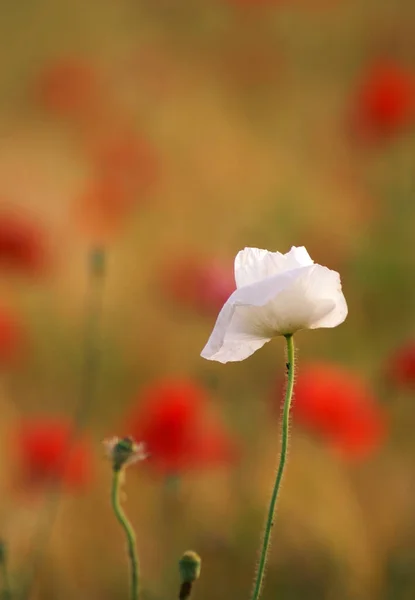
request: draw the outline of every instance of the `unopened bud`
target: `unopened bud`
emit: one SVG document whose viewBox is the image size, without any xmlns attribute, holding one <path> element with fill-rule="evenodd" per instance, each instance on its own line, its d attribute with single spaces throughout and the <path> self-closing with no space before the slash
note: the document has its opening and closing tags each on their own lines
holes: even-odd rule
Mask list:
<svg viewBox="0 0 415 600">
<path fill-rule="evenodd" d="M 190 597 L 193 582 L 199 578 L 201 569 L 201 558 L 195 551 L 186 551 L 181 558 L 179 562 L 179 569 L 181 581 L 181 585 L 179 595 L 179 600 L 185 600 Z"/>
</svg>

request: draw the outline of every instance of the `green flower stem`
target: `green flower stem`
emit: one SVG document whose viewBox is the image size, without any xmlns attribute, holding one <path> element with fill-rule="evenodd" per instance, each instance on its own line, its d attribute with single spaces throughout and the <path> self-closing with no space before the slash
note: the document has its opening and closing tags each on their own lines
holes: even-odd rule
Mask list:
<svg viewBox="0 0 415 600">
<path fill-rule="evenodd" d="M 90 249 L 88 253 L 87 264 L 88 287 L 86 291 L 86 299 L 83 349 L 83 362 L 80 386 L 80 399 L 73 418 L 74 422 L 74 430 L 68 442 L 68 454 L 84 427 L 89 417 L 96 396 L 100 355 L 99 336 L 102 312 L 103 294 L 103 288 L 106 276 L 107 250 L 103 247 L 97 246 Z M 20 599 L 25 600 L 30 597 L 35 578 L 43 559 L 57 517 L 61 496 L 62 481 L 56 481 L 50 480 L 51 491 L 39 516 L 39 523 L 35 530 L 31 545 L 34 550 L 33 562 L 26 577 L 23 581 Z M 63 467 L 67 459 L 67 454 L 61 458 Z"/>
<path fill-rule="evenodd" d="M 120 489 L 120 480 L 123 469 L 113 469 L 113 476 L 111 496 L 111 501 L 113 510 L 117 519 L 124 531 L 127 539 L 128 553 L 130 561 L 131 575 L 131 600 L 138 600 L 139 596 L 139 564 L 136 546 L 136 538 L 134 530 L 132 526 L 120 505 L 119 493 Z"/>
<path fill-rule="evenodd" d="M 282 441 L 280 458 L 273 490 L 269 506 L 261 552 L 252 595 L 250 600 L 258 600 L 261 593 L 263 583 L 268 552 L 273 524 L 276 505 L 287 456 L 289 431 L 289 415 L 292 398 L 294 382 L 294 346 L 292 334 L 285 336 L 286 340 L 287 354 L 287 385 L 283 410 L 282 427 Z"/>
<path fill-rule="evenodd" d="M 8 568 L 7 559 L 4 548 L 2 550 L 2 558 L 0 566 L 1 570 L 2 580 L 2 585 L 0 593 L 0 600 L 12 600 L 12 595 L 11 586 Z"/>
</svg>

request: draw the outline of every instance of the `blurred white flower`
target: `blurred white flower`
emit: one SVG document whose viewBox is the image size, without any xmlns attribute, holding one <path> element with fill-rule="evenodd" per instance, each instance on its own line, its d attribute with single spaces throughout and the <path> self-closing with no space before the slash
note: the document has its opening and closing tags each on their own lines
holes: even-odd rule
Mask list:
<svg viewBox="0 0 415 600">
<path fill-rule="evenodd" d="M 218 317 L 212 333 L 201 354 L 204 358 L 224 363 L 243 360 L 252 354 L 275 336 L 292 334 L 301 329 L 332 328 L 343 322 L 347 315 L 348 309 L 342 290 L 339 273 L 314 263 L 304 247 L 293 247 L 285 254 L 254 248 L 246 248 L 238 253 L 235 260 L 235 278 L 237 288 L 224 305 Z"/>
</svg>

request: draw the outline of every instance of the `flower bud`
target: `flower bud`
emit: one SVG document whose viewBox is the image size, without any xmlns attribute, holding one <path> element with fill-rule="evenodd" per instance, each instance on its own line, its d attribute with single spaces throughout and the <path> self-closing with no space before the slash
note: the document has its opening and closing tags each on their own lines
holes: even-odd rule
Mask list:
<svg viewBox="0 0 415 600">
<path fill-rule="evenodd" d="M 185 600 L 190 597 L 193 582 L 199 578 L 201 569 L 201 558 L 195 551 L 186 551 L 181 558 L 179 562 L 179 569 L 181 581 L 181 585 L 179 595 L 179 600 Z"/>
</svg>

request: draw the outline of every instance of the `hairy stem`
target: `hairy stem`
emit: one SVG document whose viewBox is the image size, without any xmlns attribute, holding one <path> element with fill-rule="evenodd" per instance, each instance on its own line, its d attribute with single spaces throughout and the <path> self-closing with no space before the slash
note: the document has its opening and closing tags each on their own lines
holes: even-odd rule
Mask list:
<svg viewBox="0 0 415 600">
<path fill-rule="evenodd" d="M 258 600 L 261 593 L 264 577 L 272 529 L 273 527 L 275 510 L 282 479 L 287 456 L 289 431 L 289 416 L 294 384 L 294 344 L 292 335 L 286 335 L 287 359 L 287 385 L 283 410 L 282 425 L 282 441 L 280 457 L 275 482 L 273 489 L 269 506 L 264 535 L 261 549 L 259 562 L 254 584 L 251 600 Z"/>
</svg>

